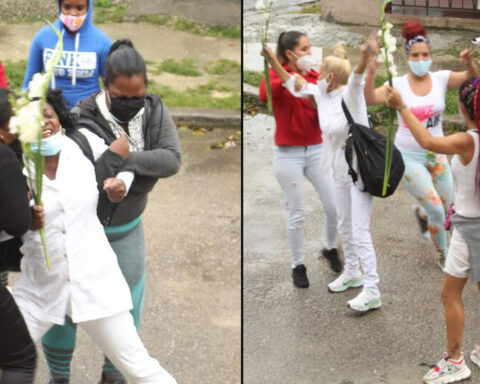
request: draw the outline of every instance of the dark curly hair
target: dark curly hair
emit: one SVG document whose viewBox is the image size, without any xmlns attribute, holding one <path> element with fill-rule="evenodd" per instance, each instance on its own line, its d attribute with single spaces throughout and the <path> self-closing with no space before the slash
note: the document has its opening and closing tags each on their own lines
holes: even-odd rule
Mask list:
<svg viewBox="0 0 480 384">
<path fill-rule="evenodd" d="M 73 130 L 76 124 L 76 119 L 75 117 L 66 106 L 62 91 L 61 89 L 48 89 L 46 103 L 50 104 L 55 111 L 58 116 L 61 125 L 66 131 Z"/>
</svg>

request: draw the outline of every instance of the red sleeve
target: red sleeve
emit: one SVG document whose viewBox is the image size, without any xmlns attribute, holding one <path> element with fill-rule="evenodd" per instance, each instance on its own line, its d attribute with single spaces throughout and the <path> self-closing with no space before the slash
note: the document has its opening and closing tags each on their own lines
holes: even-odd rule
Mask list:
<svg viewBox="0 0 480 384">
<path fill-rule="evenodd" d="M 270 68 L 269 72 L 270 74 L 270 81 L 272 94 L 272 98 L 276 98 L 280 96 L 280 95 L 287 90 L 283 87 L 281 79 L 277 75 L 274 70 Z M 259 93 L 259 97 L 262 102 L 266 103 L 267 101 L 266 82 L 265 77 L 263 77 L 260 84 Z"/>
<path fill-rule="evenodd" d="M 0 87 L 3 88 L 7 88 L 8 90 L 8 87 L 6 75 L 2 64 L 0 60 Z"/>
</svg>

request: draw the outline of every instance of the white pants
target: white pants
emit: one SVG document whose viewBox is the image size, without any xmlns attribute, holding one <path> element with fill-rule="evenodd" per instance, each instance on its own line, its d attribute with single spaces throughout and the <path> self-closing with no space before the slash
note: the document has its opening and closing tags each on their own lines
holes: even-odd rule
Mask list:
<svg viewBox="0 0 480 384">
<path fill-rule="evenodd" d="M 321 173 L 320 168 L 321 144 L 309 146 L 284 146 L 275 148 L 274 168 L 276 177 L 283 190 L 286 202 L 287 212 L 287 230 L 289 243 L 293 260 L 293 267 L 304 263 L 304 243 L 303 234 L 305 201 L 304 176 L 310 181 L 318 193 L 326 216 L 325 225 L 325 248 L 329 249 L 336 248 L 337 224 L 336 209 L 333 194 L 333 176 Z"/>
<path fill-rule="evenodd" d="M 374 294 L 378 293 L 377 283 L 379 282 L 379 277 L 376 270 L 376 256 L 369 229 L 372 206 L 372 197 L 369 193 L 360 191 L 351 181 L 346 182 L 335 180 L 335 195 L 339 225 L 338 230 L 341 236 L 342 244 L 345 260 L 345 271 L 352 275 L 358 276 L 360 273 L 360 265 L 363 270 L 363 277 L 364 287 L 370 288 Z"/>
<path fill-rule="evenodd" d="M 161 367 L 157 360 L 151 357 L 140 339 L 134 324 L 133 318 L 129 312 L 122 312 L 122 313 L 112 316 L 95 320 L 78 323 L 89 335 L 116 367 L 124 376 L 130 384 L 176 384 L 176 380 L 165 370 Z M 53 325 L 53 323 L 39 320 L 34 317 L 27 309 L 19 307 L 23 316 L 30 334 L 34 343 L 37 343 Z"/>
</svg>

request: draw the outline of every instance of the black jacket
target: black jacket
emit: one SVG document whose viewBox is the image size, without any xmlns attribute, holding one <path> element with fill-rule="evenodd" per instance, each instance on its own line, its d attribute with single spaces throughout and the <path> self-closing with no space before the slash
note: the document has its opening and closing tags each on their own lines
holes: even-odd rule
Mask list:
<svg viewBox="0 0 480 384">
<path fill-rule="evenodd" d="M 109 225 L 113 226 L 122 225 L 131 221 L 142 214 L 146 206 L 148 193 L 152 190 L 158 179 L 170 176 L 178 172 L 181 160 L 180 142 L 175 124 L 168 111 L 157 95 L 147 94 L 145 101 L 145 108 L 143 124 L 143 130 L 145 146 L 143 151 L 131 152 L 128 161 L 129 166 L 134 172 L 135 178 L 126 198 L 121 203 L 117 204 L 112 214 L 107 217 L 99 217 L 103 225 Z M 108 146 L 116 138 L 112 130 L 100 111 L 95 100 L 98 94 L 94 94 L 76 106 L 73 111 L 78 117 L 77 127 L 87 129 L 103 139 Z"/>
</svg>

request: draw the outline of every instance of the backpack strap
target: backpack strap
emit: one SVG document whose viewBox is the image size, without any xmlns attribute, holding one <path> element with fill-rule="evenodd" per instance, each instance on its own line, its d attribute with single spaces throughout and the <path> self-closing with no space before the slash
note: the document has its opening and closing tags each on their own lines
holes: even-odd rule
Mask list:
<svg viewBox="0 0 480 384">
<path fill-rule="evenodd" d="M 82 151 L 85 157 L 86 157 L 91 161 L 94 166 L 95 162 L 93 152 L 91 147 L 90 144 L 85 136 L 77 129 L 72 129 L 74 130 L 69 130 L 66 132 L 66 136 L 73 140 L 80 148 Z"/>
<path fill-rule="evenodd" d="M 342 99 L 342 107 L 345 115 L 347 119 L 348 123 L 350 127 L 351 128 L 355 123 L 345 103 L 343 97 Z"/>
</svg>

